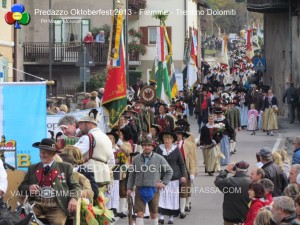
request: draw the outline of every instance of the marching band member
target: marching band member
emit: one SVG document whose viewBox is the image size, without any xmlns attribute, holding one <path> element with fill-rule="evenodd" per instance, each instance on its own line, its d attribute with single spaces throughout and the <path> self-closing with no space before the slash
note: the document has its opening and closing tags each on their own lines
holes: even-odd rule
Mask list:
<svg viewBox="0 0 300 225">
<path fill-rule="evenodd" d="M 171 131 L 174 129 L 174 120 L 171 116 L 167 115 L 168 111 L 167 105 L 165 104 L 160 104 L 159 109 L 159 115 L 157 115 L 154 119 L 154 123 L 160 125 L 162 127 L 162 131 L 170 132 Z"/>
</svg>

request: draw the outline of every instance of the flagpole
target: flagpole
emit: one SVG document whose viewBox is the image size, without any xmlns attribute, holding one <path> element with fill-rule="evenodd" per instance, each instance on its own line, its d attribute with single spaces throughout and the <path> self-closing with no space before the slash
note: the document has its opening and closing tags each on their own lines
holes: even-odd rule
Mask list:
<svg viewBox="0 0 300 225">
<path fill-rule="evenodd" d="M 129 84 L 129 60 L 128 56 L 129 58 L 128 49 L 128 1 L 130 0 L 124 0 L 126 1 L 125 20 L 125 46 L 126 52 L 125 50 L 126 58 L 125 62 L 126 66 L 125 68 L 126 72 L 126 85 L 128 88 Z"/>
</svg>

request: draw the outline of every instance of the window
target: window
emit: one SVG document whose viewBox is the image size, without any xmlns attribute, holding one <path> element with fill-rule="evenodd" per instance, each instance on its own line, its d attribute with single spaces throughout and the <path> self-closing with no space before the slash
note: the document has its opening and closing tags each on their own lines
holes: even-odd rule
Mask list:
<svg viewBox="0 0 300 225">
<path fill-rule="evenodd" d="M 2 0 L 2 8 L 7 8 L 7 0 Z"/>
<path fill-rule="evenodd" d="M 156 44 L 157 32 L 157 27 L 148 27 L 148 44 L 150 45 L 154 45 Z"/>
<path fill-rule="evenodd" d="M 54 32 L 55 42 L 81 42 L 88 31 L 89 33 L 90 27 L 90 20 L 88 19 L 55 19 L 54 28 Z"/>
<path fill-rule="evenodd" d="M 146 27 L 140 27 L 139 29 L 140 31 L 143 35 L 141 39 L 140 38 L 140 43 L 141 43 L 145 45 L 156 45 L 157 31 L 157 27 L 155 26 L 150 26 Z M 169 39 L 171 42 L 172 44 L 172 27 L 166 27 L 166 28 L 168 35 Z"/>
</svg>

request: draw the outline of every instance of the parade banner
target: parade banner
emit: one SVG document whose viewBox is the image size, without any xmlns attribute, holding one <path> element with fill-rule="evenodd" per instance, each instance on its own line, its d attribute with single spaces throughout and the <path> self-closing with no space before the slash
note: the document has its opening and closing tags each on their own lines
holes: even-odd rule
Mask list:
<svg viewBox="0 0 300 225">
<path fill-rule="evenodd" d="M 112 57 L 109 58 L 109 63 L 107 67 L 107 78 L 105 88 L 105 90 L 102 101 L 103 101 L 103 107 L 108 111 L 109 115 L 109 123 L 111 127 L 116 126 L 122 114 L 125 110 L 127 105 L 126 80 L 125 49 L 124 43 L 123 32 L 118 32 L 114 35 L 114 30 L 112 30 L 113 36 L 116 36 L 115 39 L 119 38 L 120 40 L 118 43 L 118 58 L 116 59 Z M 121 17 L 116 17 L 115 15 L 113 24 L 117 23 L 116 20 L 120 20 Z M 110 51 L 116 51 L 117 50 L 111 47 Z M 112 42 L 111 45 L 114 45 L 114 42 Z M 121 31 L 124 29 L 122 27 Z"/>
<path fill-rule="evenodd" d="M 30 165 L 40 161 L 38 149 L 32 147 L 32 144 L 46 137 L 46 82 L 9 82 L 5 83 L 0 83 L 0 134 L 5 136 L 6 140 L 3 139 L 1 144 L 0 151 L 4 151 L 5 161 L 6 163 L 19 169 L 25 169 Z M 5 152 L 8 150 L 12 150 L 14 149 L 17 151 Z"/>
<path fill-rule="evenodd" d="M 83 110 L 76 112 L 72 112 L 67 114 L 53 115 L 47 115 L 47 129 L 46 127 L 47 137 L 51 139 L 51 135 L 50 131 L 54 132 L 55 136 L 58 132 L 62 132 L 58 126 L 57 125 L 59 121 L 63 116 L 68 115 L 72 115 L 78 120 L 89 113 L 90 111 L 90 109 L 86 109 L 88 110 Z M 105 134 L 107 130 L 106 124 L 108 123 L 108 116 L 106 116 L 105 117 L 103 108 L 99 107 L 100 108 L 95 108 L 97 109 L 99 113 L 98 118 L 99 118 L 98 122 L 98 126 Z"/>
<path fill-rule="evenodd" d="M 157 97 L 165 103 L 168 104 L 170 103 L 171 95 L 170 79 L 169 77 L 168 70 L 166 62 L 165 54 L 167 51 L 167 47 L 164 30 L 164 27 L 160 26 L 162 27 L 157 27 L 157 34 L 156 45 L 158 62 L 157 81 L 157 90 L 156 88 L 157 93 Z"/>
<path fill-rule="evenodd" d="M 171 97 L 172 98 L 176 98 L 176 97 L 178 93 L 178 86 L 176 82 L 175 72 L 175 68 L 172 56 L 173 53 L 172 48 L 173 50 L 172 45 L 168 36 L 167 30 L 165 26 L 164 27 L 164 32 L 167 45 L 167 49 L 168 53 L 166 57 L 166 59 L 168 71 L 170 81 Z"/>
</svg>

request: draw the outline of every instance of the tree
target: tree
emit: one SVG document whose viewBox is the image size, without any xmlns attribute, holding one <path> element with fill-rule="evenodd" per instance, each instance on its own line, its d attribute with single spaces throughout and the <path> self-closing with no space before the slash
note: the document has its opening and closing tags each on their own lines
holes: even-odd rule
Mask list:
<svg viewBox="0 0 300 225">
<path fill-rule="evenodd" d="M 235 33 L 239 34 L 240 30 L 245 29 L 247 26 L 247 4 L 245 1 L 229 0 L 207 0 L 207 2 L 212 10 L 229 10 L 233 9 L 236 11 L 236 15 L 231 15 L 213 16 L 213 20 L 212 19 L 208 17 L 212 17 L 212 16 L 205 16 L 209 18 L 207 21 L 211 21 L 214 22 L 214 33 L 216 36 L 218 30 L 215 25 L 217 24 L 217 25 L 221 27 L 221 32 L 231 33 Z M 253 20 L 256 19 L 256 21 L 263 21 L 263 14 L 248 12 L 248 17 L 249 25 L 252 26 Z M 208 26 L 208 33 L 212 33 L 212 31 L 210 30 L 212 26 Z"/>
<path fill-rule="evenodd" d="M 90 82 L 87 82 L 86 85 L 86 90 L 87 92 L 98 91 L 100 87 L 104 87 L 106 82 L 106 75 L 107 73 L 106 68 L 105 70 L 99 71 L 91 75 L 91 77 Z M 80 91 L 78 92 L 83 91 L 83 81 L 78 87 L 77 90 Z"/>
</svg>

